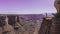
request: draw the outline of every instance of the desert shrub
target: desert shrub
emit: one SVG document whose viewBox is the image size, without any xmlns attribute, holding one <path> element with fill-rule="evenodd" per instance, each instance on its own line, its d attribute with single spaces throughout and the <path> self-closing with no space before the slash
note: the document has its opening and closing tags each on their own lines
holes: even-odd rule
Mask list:
<svg viewBox="0 0 60 34">
<path fill-rule="evenodd" d="M 60 13 L 56 13 L 55 15 L 54 13 L 55 18 L 60 18 Z"/>
</svg>

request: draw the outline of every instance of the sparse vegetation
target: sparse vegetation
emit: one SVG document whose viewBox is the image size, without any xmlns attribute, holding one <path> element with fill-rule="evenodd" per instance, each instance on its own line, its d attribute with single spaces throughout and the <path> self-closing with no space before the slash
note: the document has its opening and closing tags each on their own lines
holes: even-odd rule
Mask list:
<svg viewBox="0 0 60 34">
<path fill-rule="evenodd" d="M 55 15 L 54 13 L 55 18 L 60 18 L 60 13 L 56 13 Z"/>
</svg>

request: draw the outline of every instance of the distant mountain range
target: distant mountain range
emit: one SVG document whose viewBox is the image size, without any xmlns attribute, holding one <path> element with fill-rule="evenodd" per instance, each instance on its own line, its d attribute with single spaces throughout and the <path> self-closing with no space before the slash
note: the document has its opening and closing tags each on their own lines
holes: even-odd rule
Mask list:
<svg viewBox="0 0 60 34">
<path fill-rule="evenodd" d="M 24 19 L 27 20 L 37 20 L 41 19 L 47 15 L 45 14 L 0 14 L 3 15 L 15 15 L 16 17 L 16 15 L 20 17 L 20 18 L 24 20 Z M 47 16 L 54 16 L 50 13 L 48 13 Z"/>
<path fill-rule="evenodd" d="M 22 19 L 29 20 L 38 20 L 43 18 L 45 16 L 42 14 L 25 14 L 24 15 L 20 15 L 18 16 Z"/>
<path fill-rule="evenodd" d="M 46 14 L 24 14 L 22 15 L 18 15 L 22 18 L 28 20 L 38 20 L 44 18 L 42 17 L 46 17 Z M 47 13 L 48 18 L 49 17 L 53 17 L 52 13 Z"/>
</svg>

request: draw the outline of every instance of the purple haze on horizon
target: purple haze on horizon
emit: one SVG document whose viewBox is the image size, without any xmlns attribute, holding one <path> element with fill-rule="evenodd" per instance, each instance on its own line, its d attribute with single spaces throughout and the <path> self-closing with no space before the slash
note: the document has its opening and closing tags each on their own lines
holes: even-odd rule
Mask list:
<svg viewBox="0 0 60 34">
<path fill-rule="evenodd" d="M 50 13 L 56 13 L 56 8 L 55 10 L 53 3 L 54 5 L 54 1 L 52 0 L 0 0 L 0 14 L 34 14 L 47 13 L 45 12 Z"/>
</svg>

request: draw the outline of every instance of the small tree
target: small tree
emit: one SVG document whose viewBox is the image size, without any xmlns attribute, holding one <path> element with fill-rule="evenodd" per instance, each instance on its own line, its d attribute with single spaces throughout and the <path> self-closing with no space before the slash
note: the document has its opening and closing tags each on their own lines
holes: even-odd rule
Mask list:
<svg viewBox="0 0 60 34">
<path fill-rule="evenodd" d="M 60 13 L 56 13 L 55 15 L 54 13 L 55 18 L 60 18 Z"/>
</svg>

